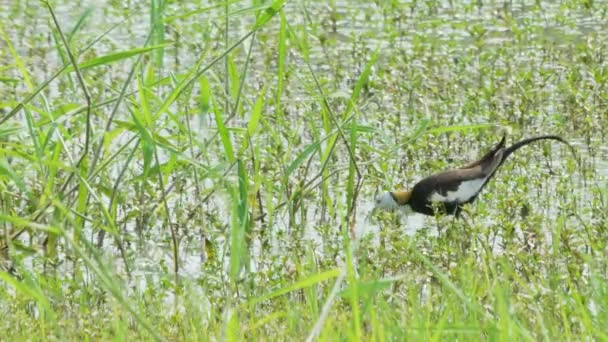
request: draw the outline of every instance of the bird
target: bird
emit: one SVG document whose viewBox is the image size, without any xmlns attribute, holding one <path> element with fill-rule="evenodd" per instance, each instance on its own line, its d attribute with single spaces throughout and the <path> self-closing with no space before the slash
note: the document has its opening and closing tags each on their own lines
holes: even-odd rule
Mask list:
<svg viewBox="0 0 608 342">
<path fill-rule="evenodd" d="M 554 140 L 566 144 L 576 157 L 575 149 L 564 139 L 556 135 L 542 135 L 528 138 L 517 142 L 505 148 L 506 134 L 503 138 L 480 159 L 463 166 L 434 174 L 423 179 L 416 183 L 410 191 L 405 189 L 385 192 L 376 196 L 374 209 L 392 210 L 397 209 L 402 209 L 406 212 L 414 212 L 430 216 L 434 216 L 440 213 L 459 217 L 464 205 L 475 201 L 482 190 L 493 177 L 498 169 L 511 154 L 520 148 L 540 140 Z"/>
</svg>

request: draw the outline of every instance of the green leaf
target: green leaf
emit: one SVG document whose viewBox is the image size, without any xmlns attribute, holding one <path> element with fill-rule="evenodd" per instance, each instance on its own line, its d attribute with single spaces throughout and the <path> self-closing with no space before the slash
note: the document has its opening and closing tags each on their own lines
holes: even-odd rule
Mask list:
<svg viewBox="0 0 608 342">
<path fill-rule="evenodd" d="M 230 90 L 229 88 L 231 98 L 236 99 L 239 93 L 241 82 L 237 66 L 235 65 L 233 57 L 229 54 L 227 55 L 228 67 L 229 82 Z"/>
<path fill-rule="evenodd" d="M 177 99 L 181 95 L 184 90 L 190 86 L 195 80 L 195 76 L 198 69 L 202 60 L 199 60 L 194 66 L 190 68 L 183 78 L 178 79 L 174 77 L 171 78 L 175 82 L 179 82 L 171 92 L 164 100 L 162 104 L 158 110 L 154 113 L 154 118 L 158 118 L 162 114 L 166 112 L 169 108 Z"/>
<path fill-rule="evenodd" d="M 149 171 L 153 156 L 154 150 L 154 141 L 147 128 L 142 124 L 142 120 L 140 119 L 141 113 L 134 109 L 132 109 L 131 114 L 140 137 L 141 144 L 144 163 L 144 176 L 147 176 Z"/>
<path fill-rule="evenodd" d="M 200 93 L 199 98 L 199 102 L 201 111 L 200 115 L 206 115 L 209 111 L 211 104 L 211 89 L 208 78 L 202 75 L 199 79 L 199 91 Z"/>
<path fill-rule="evenodd" d="M 250 117 L 249 122 L 247 127 L 248 133 L 250 137 L 254 134 L 256 128 L 261 117 L 264 101 L 265 91 L 265 87 L 260 93 L 254 105 L 252 113 Z"/>
<path fill-rule="evenodd" d="M 400 280 L 404 277 L 393 277 L 395 278 L 383 279 L 378 279 L 366 282 L 360 282 L 356 283 L 357 289 L 359 293 L 364 295 L 370 297 L 383 290 L 391 286 L 395 282 Z M 352 294 L 353 289 L 353 285 L 352 285 L 345 289 L 341 293 L 342 298 L 349 298 Z"/>
<path fill-rule="evenodd" d="M 226 157 L 230 163 L 235 163 L 235 158 L 231 141 L 229 133 L 225 126 L 221 116 L 220 109 L 215 106 L 214 107 L 215 119 L 219 134 L 223 144 Z"/>
<path fill-rule="evenodd" d="M 416 140 L 426 132 L 432 120 L 428 119 L 424 119 L 422 120 L 421 120 L 418 126 L 414 132 L 410 137 L 411 142 L 412 141 Z"/>
<path fill-rule="evenodd" d="M 137 79 L 138 91 L 142 113 L 143 120 L 145 125 L 149 128 L 152 123 L 152 119 L 150 113 L 149 106 L 149 102 L 146 94 L 147 90 L 144 85 L 142 81 L 140 76 L 138 75 Z"/>
<path fill-rule="evenodd" d="M 125 59 L 141 54 L 168 46 L 173 44 L 171 43 L 164 44 L 134 49 L 109 54 L 99 57 L 83 62 L 78 65 L 79 69 L 82 70 L 98 66 L 103 65 L 111 64 L 119 61 Z M 74 70 L 73 66 L 71 66 L 66 69 L 67 72 L 73 72 Z"/>
<path fill-rule="evenodd" d="M 245 167 L 241 159 L 238 159 L 237 162 L 238 178 L 239 192 L 239 206 L 238 206 L 240 222 L 239 223 L 244 227 L 248 227 L 248 202 L 249 182 L 246 171 Z"/>
<path fill-rule="evenodd" d="M 307 288 L 318 283 L 329 279 L 338 277 L 341 272 L 339 268 L 336 268 L 320 273 L 312 275 L 306 278 L 300 280 L 295 283 L 282 288 L 265 295 L 253 299 L 245 304 L 248 306 L 254 305 L 265 301 L 300 289 Z"/>
<path fill-rule="evenodd" d="M 33 82 L 32 82 L 26 67 L 17 51 L 13 46 L 11 41 L 8 35 L 4 29 L 2 23 L 0 23 L 0 36 L 5 42 L 6 47 L 7 47 L 11 54 L 12 60 L 14 60 L 23 77 L 23 80 L 29 92 L 30 92 L 34 89 Z"/>
<path fill-rule="evenodd" d="M 266 24 L 273 17 L 281 9 L 284 4 L 285 0 L 275 0 L 271 5 L 267 7 L 261 15 L 259 15 L 256 21 L 255 27 L 258 28 Z"/>
<path fill-rule="evenodd" d="M 276 103 L 275 107 L 278 114 L 282 114 L 281 97 L 283 92 L 285 75 L 285 67 L 287 51 L 286 43 L 287 37 L 287 21 L 285 15 L 283 11 L 281 11 L 280 18 L 279 44 L 278 53 L 277 79 L 276 96 Z"/>
<path fill-rule="evenodd" d="M 348 106 L 346 110 L 343 115 L 343 118 L 347 117 L 350 112 L 353 108 L 359 96 L 362 89 L 367 83 L 372 70 L 373 66 L 377 60 L 379 55 L 380 47 L 378 47 L 372 56 L 370 60 L 366 65 L 363 71 L 359 77 L 356 83 L 349 101 Z"/>
<path fill-rule="evenodd" d="M 22 130 L 22 127 L 18 127 L 20 126 L 5 124 L 7 125 L 4 125 L 0 126 L 0 139 L 4 139 L 9 137 L 14 134 L 15 134 Z"/>
<path fill-rule="evenodd" d="M 70 31 L 67 38 L 68 42 L 71 42 L 75 34 L 83 27 L 85 22 L 88 17 L 90 17 L 94 10 L 94 7 L 88 7 L 79 18 L 73 29 Z"/>
<path fill-rule="evenodd" d="M 38 230 L 52 234 L 59 235 L 63 234 L 59 228 L 51 226 L 30 221 L 26 219 L 1 213 L 0 214 L 0 222 L 9 222 L 15 226 L 26 227 L 30 229 Z"/>
<path fill-rule="evenodd" d="M 286 177 L 289 177 L 302 163 L 309 155 L 319 149 L 321 142 L 322 141 L 316 141 L 306 147 L 289 165 L 286 170 Z"/>
<path fill-rule="evenodd" d="M 26 192 L 26 189 L 25 184 L 21 178 L 15 173 L 10 164 L 8 164 L 6 160 L 2 159 L 0 159 L 0 175 L 6 176 L 13 181 L 20 191 L 25 192 Z"/>
</svg>

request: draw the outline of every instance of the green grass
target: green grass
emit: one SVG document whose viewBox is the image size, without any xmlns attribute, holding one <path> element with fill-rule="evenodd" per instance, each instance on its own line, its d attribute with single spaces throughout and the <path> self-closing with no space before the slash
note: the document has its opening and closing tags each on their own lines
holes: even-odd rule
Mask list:
<svg viewBox="0 0 608 342">
<path fill-rule="evenodd" d="M 333 2 L 236 1 L 183 3 L 157 0 L 94 7 L 87 2 L 11 3 L 2 8 L 9 18 L 0 23 L 0 217 L 1 228 L 0 329 L 4 340 L 449 340 L 608 340 L 608 283 L 606 255 L 608 232 L 607 71 L 604 60 L 607 53 L 606 1 L 459 3 L 455 1 L 357 2 L 346 5 Z M 560 134 L 577 146 L 581 166 L 563 146 L 543 142 L 514 153 L 463 219 L 402 217 L 390 212 L 369 216 L 374 192 L 409 186 L 428 174 L 472 160 L 497 141 L 504 129 L 510 141 L 537 134 Z"/>
</svg>

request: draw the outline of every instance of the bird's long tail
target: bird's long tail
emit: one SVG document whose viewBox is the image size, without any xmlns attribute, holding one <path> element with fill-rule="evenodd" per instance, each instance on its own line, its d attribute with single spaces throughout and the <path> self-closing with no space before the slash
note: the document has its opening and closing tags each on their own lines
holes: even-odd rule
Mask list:
<svg viewBox="0 0 608 342">
<path fill-rule="evenodd" d="M 575 150 L 567 141 L 560 137 L 555 135 L 543 135 L 541 136 L 533 137 L 522 140 L 506 148 L 503 154 L 501 162 L 499 166 L 508 158 L 508 156 L 520 148 L 536 141 L 543 140 L 554 140 L 558 141 L 567 145 L 577 160 L 577 156 Z"/>
<path fill-rule="evenodd" d="M 578 164 L 579 162 L 575 149 L 567 141 L 560 137 L 555 135 L 543 135 L 525 139 L 513 144 L 507 148 L 503 151 L 501 160 L 492 173 L 486 180 L 478 192 L 482 192 L 481 191 L 493 177 L 496 172 L 500 167 L 505 160 L 514 152 L 520 148 L 534 142 L 541 140 L 554 140 L 558 141 L 567 145 L 573 154 Z M 472 201 L 478 196 L 475 196 L 470 200 Z"/>
</svg>

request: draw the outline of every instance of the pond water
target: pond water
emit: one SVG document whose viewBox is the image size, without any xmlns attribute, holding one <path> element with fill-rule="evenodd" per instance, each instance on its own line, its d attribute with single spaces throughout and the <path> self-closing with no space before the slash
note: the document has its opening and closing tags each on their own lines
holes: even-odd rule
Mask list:
<svg viewBox="0 0 608 342">
<path fill-rule="evenodd" d="M 250 184 L 261 192 L 250 191 L 248 198 L 252 218 L 268 211 L 268 206 L 279 206 L 270 217 L 252 223 L 251 271 L 276 268 L 276 264 L 294 264 L 293 250 L 299 256 L 312 249 L 317 258 L 339 259 L 347 196 L 349 153 L 341 137 L 332 157 L 323 159 L 336 128 L 332 115 L 340 120 L 352 113 L 359 130 L 355 152 L 364 182 L 358 197 L 355 230 L 358 236 L 375 235 L 371 247 L 380 244 L 380 232 L 387 228 L 412 237 L 425 228 L 436 236 L 437 221 L 417 215 L 394 220 L 394 216 L 370 217 L 374 193 L 413 184 L 422 177 L 477 158 L 496 141 L 501 128 L 510 131 L 509 140 L 540 134 L 561 134 L 579 151 L 583 168 L 578 170 L 567 149 L 557 144 L 541 143 L 513 155 L 470 211 L 489 227 L 504 225 L 498 217 L 510 207 L 520 210 L 509 198 L 527 199 L 530 212 L 545 219 L 540 224 L 550 244 L 551 230 L 564 207 L 575 208 L 580 219 L 593 223 L 597 216 L 593 207 L 605 203 L 608 168 L 606 81 L 608 77 L 605 61 L 608 37 L 607 1 L 594 1 L 594 9 L 587 9 L 577 1 L 494 1 L 480 7 L 479 2 L 425 1 L 380 3 L 356 2 L 290 2 L 284 6 L 288 38 L 281 103 L 276 103 L 280 20 L 279 16 L 234 50 L 228 63 L 233 76 L 226 76 L 226 63 L 220 61 L 205 73 L 222 117 L 231 131 L 235 151 L 248 143 L 243 133 L 247 128 L 256 99 L 265 89 L 264 126 L 252 139 L 258 161 L 249 163 L 250 154 L 245 153 Z M 178 169 L 164 181 L 177 187 L 167 195 L 172 224 L 179 226 L 181 276 L 188 278 L 204 277 L 209 271 L 201 261 L 201 229 L 212 243 L 218 269 L 231 266 L 228 254 L 234 202 L 229 184 L 238 184 L 237 167 L 227 164 L 225 147 L 217 136 L 216 117 L 210 112 L 192 116 L 193 137 L 205 142 L 194 144 L 202 168 L 216 169 L 198 183 L 210 200 L 200 206 L 193 174 Z M 230 4 L 227 38 L 224 7 L 192 12 L 210 6 L 199 2 L 176 2 L 165 8 L 164 40 L 170 41 L 156 75 L 182 77 L 200 58 L 204 66 L 250 31 L 254 18 L 249 1 Z M 81 61 L 143 46 L 149 31 L 149 1 L 69 1 L 54 8 L 63 32 L 69 35 L 86 11 L 91 11 L 70 41 L 75 51 L 82 49 L 108 29 L 113 29 L 79 57 Z M 147 279 L 172 263 L 171 240 L 157 180 L 150 178 L 146 192 L 131 183 L 142 172 L 143 160 L 139 153 L 126 173 L 129 184 L 120 190 L 117 223 L 132 242 L 128 248 L 136 279 Z M 2 27 L 36 87 L 60 69 L 67 57 L 59 55 L 51 15 L 40 3 L 1 1 L 0 20 L 21 23 Z M 117 97 L 136 57 L 87 70 L 84 74 L 95 103 Z M 58 114 L 62 105 L 71 104 L 70 113 L 85 104 L 75 78 L 63 75 L 49 84 L 31 103 L 33 108 Z M 0 44 L 2 116 L 30 93 L 5 40 Z M 66 145 L 79 150 L 85 141 L 77 114 L 61 116 L 57 124 L 68 131 Z M 184 139 L 174 136 L 179 123 L 165 114 L 157 120 L 157 133 L 176 145 L 187 146 Z M 191 95 L 169 106 L 173 116 L 201 110 L 197 84 Z M 354 86 L 377 50 L 378 58 L 370 68 L 369 82 L 364 86 L 351 112 L 346 112 Z M 112 111 L 112 104 L 95 108 L 93 122 L 95 135 L 99 138 Z M 101 190 L 121 173 L 126 151 L 109 167 L 105 176 L 94 180 Z M 285 180 L 286 167 L 318 140 L 320 147 Z M 125 128 L 103 152 L 107 159 L 132 137 L 133 132 Z M 292 195 L 320 172 L 326 161 L 326 183 L 308 188 L 298 197 Z M 155 88 L 151 95 L 160 104 L 174 86 L 167 84 Z M 238 80 L 247 65 L 243 89 L 225 88 L 227 79 Z M 142 213 L 153 208 L 143 234 L 136 232 Z M 132 122 L 127 105 L 121 105 L 115 120 Z M 21 111 L 6 123 L 26 128 L 26 119 Z M 99 227 L 87 223 L 85 235 L 94 242 Z M 106 241 L 107 257 L 113 257 L 116 245 Z M 162 164 L 172 159 L 166 148 L 159 155 Z M 33 173 L 27 184 L 36 184 L 43 173 Z M 18 137 L 27 141 L 29 132 L 23 128 Z M 24 234 L 24 243 L 41 236 Z M 50 123 L 40 120 L 39 127 L 45 132 Z M 184 221 L 185 212 L 195 212 L 192 219 Z M 109 196 L 103 195 L 100 202 L 109 206 Z M 132 82 L 128 91 L 137 91 L 137 82 Z M 564 194 L 572 194 L 573 204 L 565 200 Z M 225 108 L 237 107 L 233 117 Z M 577 218 L 569 217 L 570 224 L 579 225 Z M 252 43 L 252 58 L 246 58 Z M 116 263 L 119 274 L 123 263 Z M 72 165 L 64 155 L 63 162 Z"/>
</svg>

